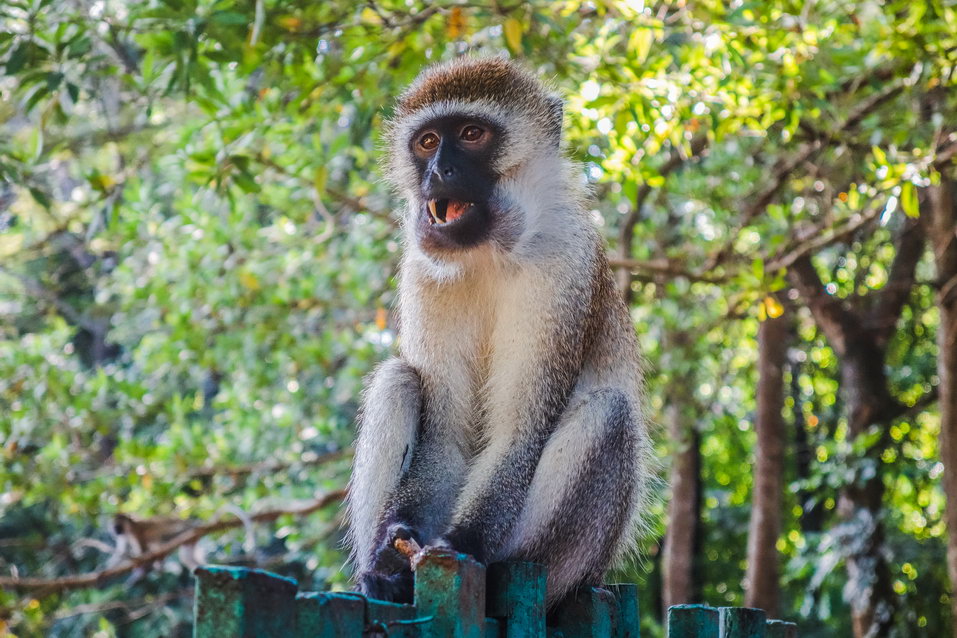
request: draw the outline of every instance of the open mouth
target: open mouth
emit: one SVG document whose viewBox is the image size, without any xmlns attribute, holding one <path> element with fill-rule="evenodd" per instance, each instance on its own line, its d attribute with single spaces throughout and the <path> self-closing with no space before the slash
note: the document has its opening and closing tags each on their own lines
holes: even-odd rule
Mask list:
<svg viewBox="0 0 957 638">
<path fill-rule="evenodd" d="M 451 199 L 430 199 L 427 203 L 427 207 L 430 217 L 430 224 L 446 224 L 454 221 L 460 218 L 474 206 L 474 203 Z"/>
</svg>

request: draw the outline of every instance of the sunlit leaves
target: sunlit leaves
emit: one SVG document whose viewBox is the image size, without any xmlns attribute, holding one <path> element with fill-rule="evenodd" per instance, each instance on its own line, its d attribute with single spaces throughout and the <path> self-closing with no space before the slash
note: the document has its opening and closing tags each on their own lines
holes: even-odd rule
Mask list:
<svg viewBox="0 0 957 638">
<path fill-rule="evenodd" d="M 0 530 L 15 515 L 17 529 L 45 524 L 64 547 L 83 537 L 109 540 L 102 521 L 115 511 L 209 517 L 228 503 L 246 508 L 343 484 L 348 464 L 248 477 L 191 478 L 192 469 L 273 459 L 297 463 L 330 445 L 348 445 L 362 376 L 394 345 L 393 271 L 399 248 L 393 201 L 376 168 L 381 123 L 399 91 L 427 63 L 468 51 L 521 57 L 565 97 L 569 152 L 582 162 L 614 252 L 623 220 L 636 217 L 634 240 L 623 256 L 663 264 L 683 275 L 638 274 L 632 312 L 648 362 L 649 419 L 665 423 L 673 406 L 701 435 L 705 541 L 703 591 L 710 602 L 742 603 L 740 580 L 751 488 L 757 321 L 780 316 L 789 283 L 774 261 L 811 246 L 828 294 L 841 303 L 885 288 L 894 256 L 893 232 L 920 208 L 920 188 L 940 179 L 935 134 L 954 119 L 955 8 L 897 0 L 881 5 L 633 1 L 500 3 L 359 3 L 210 0 L 74 3 L 9 0 L 0 9 L 5 28 L 0 35 L 0 174 L 14 192 L 0 234 Z M 840 542 L 821 530 L 805 530 L 799 516 L 813 505 L 834 521 L 837 491 L 866 473 L 881 472 L 888 487 L 889 534 L 904 613 L 944 631 L 924 608 L 918 586 L 939 606 L 942 522 L 933 410 L 894 423 L 885 436 L 849 441 L 840 401 L 840 360 L 798 307 L 785 412 L 793 431 L 807 434 L 807 476 L 788 465 L 788 515 L 779 546 L 786 556 L 787 615 L 829 635 L 844 633 Z M 933 273 L 921 266 L 919 281 L 887 352 L 895 397 L 908 405 L 930 388 L 936 351 Z M 284 521 L 258 538 L 284 564 L 344 582 L 334 536 L 321 536 L 325 520 Z M 120 353 L 94 370 L 82 364 L 80 330 L 51 301 L 23 286 L 25 275 L 53 288 L 84 319 L 103 319 Z M 117 596 L 110 588 L 37 603 L 0 593 L 25 635 L 68 632 L 57 605 L 83 605 Z M 73 570 L 51 549 L 0 556 L 25 573 Z M 907 87 L 899 96 L 842 131 L 839 127 L 860 103 L 898 79 Z M 134 623 L 142 635 L 175 636 L 189 604 L 172 614 L 153 613 Z M 176 561 L 168 561 L 137 586 L 150 595 L 179 588 Z M 780 190 L 748 220 L 741 212 L 782 173 Z M 60 279 L 72 253 L 88 261 L 76 279 Z M 85 630 L 110 632 L 114 626 L 91 615 Z M 216 556 L 233 557 L 234 539 L 225 536 Z M 77 557 L 84 570 L 102 562 L 91 551 Z M 876 465 L 855 462 L 863 449 L 875 449 Z M 782 174 L 808 144 L 819 148 Z M 940 115 L 923 118 L 932 94 Z M 654 583 L 640 568 L 623 576 Z"/>
<path fill-rule="evenodd" d="M 914 186 L 913 182 L 907 181 L 901 184 L 901 189 L 900 200 L 901 206 L 906 215 L 910 217 L 919 217 L 919 211 L 916 186 Z"/>
</svg>

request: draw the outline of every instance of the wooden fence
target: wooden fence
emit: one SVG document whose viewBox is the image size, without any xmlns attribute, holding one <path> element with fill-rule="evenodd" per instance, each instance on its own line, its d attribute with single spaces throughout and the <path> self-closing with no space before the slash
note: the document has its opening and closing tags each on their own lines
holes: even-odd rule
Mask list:
<svg viewBox="0 0 957 638">
<path fill-rule="evenodd" d="M 197 568 L 194 638 L 357 638 L 377 636 L 412 638 L 635 638 L 639 637 L 639 615 L 636 586 L 628 584 L 583 589 L 552 613 L 546 626 L 544 567 L 530 563 L 499 563 L 486 568 L 467 555 L 431 550 L 420 559 L 415 574 L 414 605 L 402 605 L 369 599 L 355 592 L 299 592 L 296 581 L 256 569 L 212 566 Z M 679 605 L 668 610 L 668 634 L 670 638 L 796 638 L 795 624 L 766 619 L 763 610 L 743 608 L 714 608 L 702 605 Z"/>
</svg>

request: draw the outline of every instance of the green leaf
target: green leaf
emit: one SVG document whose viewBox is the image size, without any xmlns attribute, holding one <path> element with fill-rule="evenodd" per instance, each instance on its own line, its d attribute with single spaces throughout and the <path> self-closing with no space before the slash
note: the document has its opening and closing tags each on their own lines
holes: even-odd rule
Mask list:
<svg viewBox="0 0 957 638">
<path fill-rule="evenodd" d="M 15 75 L 22 70 L 27 60 L 29 43 L 27 42 L 21 42 L 13 51 L 8 58 L 6 65 L 6 73 L 9 75 Z"/>
<path fill-rule="evenodd" d="M 509 49 L 514 54 L 521 52 L 522 40 L 522 24 L 517 18 L 508 18 L 504 23 L 503 28 L 503 32 L 506 43 Z"/>
<path fill-rule="evenodd" d="M 634 57 L 634 62 L 641 63 L 645 61 L 651 49 L 652 44 L 654 40 L 654 33 L 651 27 L 644 25 L 635 25 L 629 43 L 631 49 Z"/>
<path fill-rule="evenodd" d="M 48 195 L 44 192 L 38 188 L 32 186 L 27 188 L 31 194 L 36 201 L 44 208 L 49 209 L 51 205 L 51 201 Z"/>
<path fill-rule="evenodd" d="M 244 14 L 232 11 L 222 11 L 214 13 L 210 17 L 210 21 L 216 23 L 224 25 L 245 25 L 250 23 L 250 17 Z"/>
<path fill-rule="evenodd" d="M 912 182 L 906 181 L 901 184 L 901 191 L 900 198 L 901 208 L 908 217 L 915 218 L 919 217 L 919 206 L 916 188 Z"/>
</svg>

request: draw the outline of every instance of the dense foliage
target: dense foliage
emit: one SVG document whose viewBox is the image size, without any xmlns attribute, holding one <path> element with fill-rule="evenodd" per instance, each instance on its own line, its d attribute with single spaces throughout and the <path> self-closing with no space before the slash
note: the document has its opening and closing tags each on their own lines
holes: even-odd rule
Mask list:
<svg viewBox="0 0 957 638">
<path fill-rule="evenodd" d="M 800 621 L 803 635 L 850 635 L 854 592 L 844 565 L 857 527 L 836 512 L 842 490 L 863 479 L 883 484 L 883 554 L 892 583 L 897 635 L 944 635 L 951 628 L 937 438 L 935 273 L 930 255 L 919 255 L 889 336 L 884 360 L 889 392 L 902 409 L 860 434 L 850 427 L 838 352 L 788 280 L 789 268 L 811 257 L 828 295 L 851 304 L 870 304 L 892 279 L 900 232 L 923 210 L 923 190 L 953 175 L 951 135 L 957 116 L 957 8 L 946 2 L 640 1 L 478 2 L 247 0 L 4 0 L 0 5 L 0 577 L 49 579 L 48 584 L 6 583 L 0 595 L 0 636 L 189 636 L 191 580 L 178 553 L 79 587 L 68 578 L 125 562 L 110 531 L 118 513 L 187 527 L 222 518 L 237 524 L 197 542 L 209 561 L 259 565 L 300 578 L 307 588 L 347 585 L 335 504 L 302 517 L 294 511 L 344 487 L 361 378 L 393 347 L 394 270 L 400 247 L 390 196 L 376 167 L 379 130 L 396 94 L 426 63 L 471 51 L 511 55 L 546 75 L 567 98 L 568 147 L 594 188 L 594 218 L 603 227 L 649 363 L 649 394 L 654 421 L 683 424 L 700 456 L 701 509 L 695 559 L 695 595 L 716 604 L 741 604 L 751 497 L 758 325 L 783 314 L 792 322 L 786 369 L 785 513 L 780 537 L 782 616 Z M 651 536 L 642 559 L 621 574 L 642 584 L 647 635 L 660 635 L 661 538 Z M 683 448 L 673 436 L 659 436 L 663 462 Z M 249 517 L 266 509 L 291 512 L 258 524 Z"/>
</svg>

